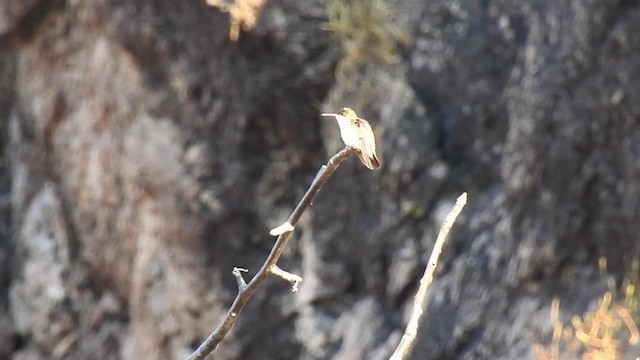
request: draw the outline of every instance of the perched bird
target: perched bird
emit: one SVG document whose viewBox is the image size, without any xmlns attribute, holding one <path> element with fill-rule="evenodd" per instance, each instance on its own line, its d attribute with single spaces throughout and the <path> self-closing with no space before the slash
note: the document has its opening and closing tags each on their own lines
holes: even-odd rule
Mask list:
<svg viewBox="0 0 640 360">
<path fill-rule="evenodd" d="M 372 171 L 380 167 L 380 161 L 376 153 L 375 138 L 371 127 L 365 119 L 359 118 L 352 109 L 345 107 L 337 113 L 323 113 L 322 116 L 335 117 L 338 123 L 340 130 L 342 139 L 346 145 L 355 148 L 359 158 L 364 165 Z"/>
</svg>

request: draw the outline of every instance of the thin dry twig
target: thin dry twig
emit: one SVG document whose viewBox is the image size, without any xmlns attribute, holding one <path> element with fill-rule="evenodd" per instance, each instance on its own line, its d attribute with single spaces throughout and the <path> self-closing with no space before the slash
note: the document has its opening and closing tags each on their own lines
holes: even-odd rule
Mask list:
<svg viewBox="0 0 640 360">
<path fill-rule="evenodd" d="M 466 192 L 458 197 L 455 204 L 446 217 L 441 227 L 435 244 L 430 257 L 429 262 L 421 279 L 419 288 L 415 297 L 410 319 L 404 334 L 399 344 L 390 358 L 390 360 L 402 360 L 409 354 L 413 346 L 413 343 L 417 335 L 421 317 L 423 313 L 427 292 L 433 278 L 433 274 L 435 269 L 444 244 L 447 239 L 449 231 L 462 209 L 466 205 L 467 197 Z"/>
<path fill-rule="evenodd" d="M 246 286 L 241 274 L 242 269 L 235 268 L 233 273 L 238 283 L 238 294 L 222 322 L 194 352 L 186 360 L 199 360 L 203 359 L 216 348 L 233 326 L 245 305 L 258 288 L 263 284 L 270 275 L 275 275 L 291 282 L 293 291 L 297 290 L 301 278 L 293 278 L 293 274 L 288 273 L 280 269 L 276 265 L 291 236 L 292 231 L 283 231 L 278 237 L 268 257 L 260 269 Z M 303 213 L 313 202 L 319 191 L 339 166 L 343 162 L 357 150 L 351 147 L 347 147 L 335 155 L 320 169 L 308 190 L 294 210 L 287 221 L 293 229 L 297 225 Z"/>
</svg>

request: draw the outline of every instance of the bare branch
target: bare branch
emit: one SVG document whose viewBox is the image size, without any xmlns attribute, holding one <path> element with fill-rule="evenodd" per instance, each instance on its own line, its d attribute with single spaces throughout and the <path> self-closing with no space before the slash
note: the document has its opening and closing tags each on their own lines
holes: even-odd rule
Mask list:
<svg viewBox="0 0 640 360">
<path fill-rule="evenodd" d="M 435 244 L 429 259 L 429 262 L 421 279 L 419 288 L 415 297 L 410 319 L 404 334 L 399 344 L 390 358 L 390 360 L 403 360 L 409 353 L 413 346 L 413 343 L 417 335 L 421 317 L 423 313 L 424 306 L 428 289 L 432 281 L 434 271 L 444 244 L 447 239 L 449 231 L 462 209 L 466 205 L 467 197 L 466 192 L 458 197 L 455 204 L 446 217 L 441 227 Z"/>
<path fill-rule="evenodd" d="M 239 290 L 237 295 L 227 314 L 220 325 L 214 329 L 207 339 L 186 359 L 189 360 L 200 360 L 215 349 L 233 326 L 245 305 L 258 288 L 265 282 L 269 275 L 273 274 L 277 263 L 291 236 L 292 231 L 283 231 L 278 237 L 268 257 L 261 268 L 246 286 L 242 286 L 238 278 L 243 279 L 238 270 L 235 276 L 239 284 Z M 310 187 L 292 213 L 287 221 L 293 229 L 295 228 L 304 212 L 312 203 L 319 191 L 339 166 L 343 162 L 357 150 L 351 147 L 346 147 L 331 158 L 326 165 L 323 165 L 317 174 Z M 281 278 L 283 273 L 278 273 Z M 286 273 L 290 275 L 294 274 Z"/>
</svg>

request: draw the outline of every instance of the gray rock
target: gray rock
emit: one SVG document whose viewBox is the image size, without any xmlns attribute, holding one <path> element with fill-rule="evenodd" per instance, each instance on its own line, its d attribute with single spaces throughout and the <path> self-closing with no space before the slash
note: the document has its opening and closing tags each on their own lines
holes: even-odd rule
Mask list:
<svg viewBox="0 0 640 360">
<path fill-rule="evenodd" d="M 532 359 L 532 346 L 550 339 L 549 307 L 553 298 L 561 297 L 563 314 L 583 313 L 605 289 L 596 264 L 600 256 L 609 259 L 609 271 L 621 278 L 637 258 L 637 220 L 640 216 L 640 73 L 640 8 L 632 1 L 589 2 L 551 1 L 391 1 L 391 23 L 409 35 L 409 41 L 398 46 L 399 64 L 376 66 L 364 88 L 349 91 L 334 79 L 342 50 L 332 34 L 322 30 L 328 2 L 268 1 L 256 27 L 242 31 L 237 42 L 228 40 L 229 15 L 198 1 L 6 1 L 0 5 L 0 125 L 3 161 L 0 165 L 0 356 L 21 359 L 69 358 L 80 359 L 178 359 L 186 357 L 220 320 L 237 292 L 231 269 L 239 265 L 254 275 L 274 243 L 267 231 L 285 220 L 321 166 L 340 146 L 335 123 L 318 118 L 319 111 L 353 105 L 375 127 L 383 168 L 373 173 L 351 158 L 336 172 L 300 224 L 279 265 L 305 278 L 299 293 L 290 295 L 287 284 L 272 279 L 255 294 L 214 356 L 218 359 L 386 359 L 403 331 L 417 286 L 444 214 L 463 190 L 470 199 L 443 252 L 412 359 Z"/>
</svg>

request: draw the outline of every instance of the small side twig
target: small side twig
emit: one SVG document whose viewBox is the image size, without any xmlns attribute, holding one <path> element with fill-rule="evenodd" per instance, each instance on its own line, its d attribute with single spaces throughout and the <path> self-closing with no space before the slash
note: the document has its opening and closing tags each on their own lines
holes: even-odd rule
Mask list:
<svg viewBox="0 0 640 360">
<path fill-rule="evenodd" d="M 404 334 L 399 344 L 390 358 L 390 360 L 402 360 L 409 354 L 413 346 L 413 343 L 417 335 L 421 317 L 423 313 L 427 292 L 433 278 L 433 274 L 435 269 L 444 244 L 447 239 L 449 231 L 462 209 L 466 205 L 467 197 L 466 192 L 458 197 L 455 204 L 446 217 L 439 231 L 436 242 L 429 259 L 429 262 L 421 279 L 419 288 L 415 297 L 410 319 Z"/>
<path fill-rule="evenodd" d="M 238 284 L 238 293 L 227 314 L 220 325 L 218 325 L 203 343 L 189 356 L 186 360 L 201 360 L 215 349 L 234 325 L 238 316 L 248 301 L 258 288 L 265 282 L 269 275 L 275 274 L 292 283 L 292 288 L 296 290 L 299 282 L 289 275 L 294 275 L 279 269 L 276 265 L 290 238 L 293 230 L 296 226 L 305 210 L 311 205 L 319 191 L 339 166 L 343 162 L 357 150 L 351 147 L 346 147 L 335 155 L 321 168 L 307 191 L 288 219 L 284 228 L 274 229 L 271 233 L 279 235 L 269 255 L 261 268 L 246 286 L 243 286 L 244 280 L 239 269 L 234 269 L 234 276 Z"/>
<path fill-rule="evenodd" d="M 281 269 L 277 265 L 273 265 L 269 270 L 269 273 L 275 276 L 277 276 L 290 283 L 292 287 L 292 292 L 297 292 L 299 289 L 299 285 L 303 279 L 299 276 Z"/>
<path fill-rule="evenodd" d="M 241 268 L 237 267 L 233 267 L 232 273 L 236 280 L 239 291 L 240 290 L 244 289 L 247 285 L 242 275 L 242 272 L 248 272 L 248 269 Z"/>
</svg>

